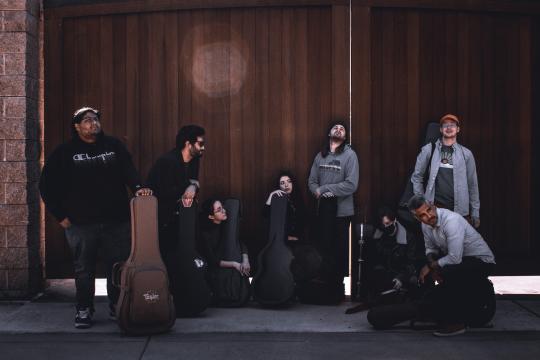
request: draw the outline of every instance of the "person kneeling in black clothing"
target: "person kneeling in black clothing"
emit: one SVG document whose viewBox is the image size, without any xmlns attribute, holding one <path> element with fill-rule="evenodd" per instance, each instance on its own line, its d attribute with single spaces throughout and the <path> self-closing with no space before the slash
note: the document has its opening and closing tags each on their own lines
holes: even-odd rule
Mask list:
<svg viewBox="0 0 540 360">
<path fill-rule="evenodd" d="M 403 293 L 417 286 L 417 278 L 414 263 L 414 240 L 409 232 L 400 223 L 396 218 L 396 214 L 394 210 L 387 206 L 382 206 L 378 212 L 378 227 L 371 241 L 367 242 L 364 254 L 366 269 L 366 280 L 368 303 L 377 302 L 381 297 L 381 293 L 385 293 L 389 290 L 395 290 L 389 293 L 396 294 Z"/>
<path fill-rule="evenodd" d="M 350 314 L 366 310 L 375 306 L 402 303 L 413 300 L 418 294 L 418 285 L 415 252 L 416 236 L 404 227 L 397 218 L 395 210 L 383 204 L 378 210 L 377 227 L 373 235 L 366 240 L 362 252 L 363 263 L 361 296 L 362 303 L 345 311 Z"/>
<path fill-rule="evenodd" d="M 230 307 L 243 305 L 249 299 L 249 279 L 251 267 L 246 246 L 242 243 L 239 244 L 238 253 L 234 255 L 239 261 L 229 259 L 225 260 L 225 256 L 224 251 L 227 246 L 235 248 L 233 242 L 237 242 L 237 239 L 227 239 L 225 233 L 225 223 L 228 219 L 226 210 L 221 200 L 216 198 L 211 198 L 203 202 L 200 223 L 201 224 L 198 244 L 200 253 L 206 260 L 209 266 L 208 277 L 208 281 L 213 293 L 214 303 L 217 306 L 223 306 Z"/>
</svg>

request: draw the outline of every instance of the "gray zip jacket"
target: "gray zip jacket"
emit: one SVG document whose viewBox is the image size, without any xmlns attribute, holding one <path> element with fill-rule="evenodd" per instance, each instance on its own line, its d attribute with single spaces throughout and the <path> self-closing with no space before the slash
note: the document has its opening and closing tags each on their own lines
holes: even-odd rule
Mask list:
<svg viewBox="0 0 540 360">
<path fill-rule="evenodd" d="M 471 215 L 474 218 L 480 218 L 480 204 L 477 175 L 474 157 L 470 150 L 456 142 L 452 147 L 454 148 L 453 160 L 454 200 L 454 211 L 463 216 Z M 431 153 L 431 143 L 424 146 L 417 158 L 414 172 L 411 178 L 413 185 L 415 195 L 423 195 L 428 201 L 433 202 L 435 197 L 435 180 L 437 176 L 441 159 L 440 152 L 442 144 L 439 138 L 436 143 L 436 148 L 433 154 L 430 173 L 427 185 L 424 192 L 424 176 Z"/>
<path fill-rule="evenodd" d="M 426 255 L 433 253 L 443 256 L 438 261 L 439 266 L 443 267 L 449 265 L 461 264 L 463 257 L 476 257 L 486 263 L 495 263 L 495 259 L 493 254 L 489 247 L 482 237 L 464 218 L 449 210 L 445 209 L 437 209 L 438 220 L 435 227 L 422 223 L 422 229 L 425 241 Z"/>
<path fill-rule="evenodd" d="M 343 152 L 339 154 L 329 153 L 324 159 L 320 153 L 317 154 L 312 165 L 308 181 L 309 190 L 314 194 L 318 189 L 321 194 L 330 192 L 337 197 L 337 217 L 344 217 L 354 215 L 353 193 L 357 190 L 359 175 L 359 167 L 357 155 L 347 143 Z"/>
</svg>

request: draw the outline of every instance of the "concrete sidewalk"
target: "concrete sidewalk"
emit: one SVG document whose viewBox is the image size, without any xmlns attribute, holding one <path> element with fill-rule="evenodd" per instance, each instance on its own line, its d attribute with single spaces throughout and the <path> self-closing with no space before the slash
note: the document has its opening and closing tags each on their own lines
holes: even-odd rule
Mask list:
<svg viewBox="0 0 540 360">
<path fill-rule="evenodd" d="M 446 339 L 434 338 L 429 330 L 413 331 L 405 324 L 383 332 L 373 330 L 366 320 L 366 312 L 348 315 L 344 313 L 351 303 L 344 303 L 338 306 L 320 306 L 295 304 L 283 309 L 270 309 L 262 308 L 253 303 L 242 309 L 227 309 L 209 308 L 198 318 L 178 319 L 171 333 L 142 337 L 129 337 L 121 334 L 116 324 L 107 319 L 107 301 L 105 297 L 97 297 L 96 305 L 95 324 L 91 329 L 79 330 L 74 328 L 73 288 L 61 287 L 47 292 L 35 301 L 17 302 L 0 302 L 0 360 L 49 359 L 228 359 L 343 359 L 352 357 L 356 359 L 433 359 L 474 359 L 481 358 L 506 359 L 511 358 L 540 359 L 540 299 L 500 299 L 497 303 L 497 312 L 491 329 L 471 329 L 464 335 Z"/>
<path fill-rule="evenodd" d="M 366 318 L 366 312 L 348 315 L 344 313 L 351 303 L 344 303 L 338 306 L 323 306 L 296 304 L 284 309 L 269 309 L 260 307 L 255 304 L 238 309 L 209 308 L 200 317 L 177 319 L 171 334 L 232 333 L 375 333 Z M 37 334 L 62 333 L 119 334 L 119 329 L 115 322 L 108 320 L 107 302 L 103 299 L 96 303 L 95 324 L 91 329 L 75 329 L 73 325 L 74 317 L 74 305 L 69 302 L 50 302 L 0 303 L 0 334 Z M 492 329 L 474 329 L 470 332 L 487 333 L 521 331 L 540 332 L 540 300 L 498 300 L 497 309 Z M 410 331 L 405 324 L 399 330 L 405 332 Z"/>
</svg>

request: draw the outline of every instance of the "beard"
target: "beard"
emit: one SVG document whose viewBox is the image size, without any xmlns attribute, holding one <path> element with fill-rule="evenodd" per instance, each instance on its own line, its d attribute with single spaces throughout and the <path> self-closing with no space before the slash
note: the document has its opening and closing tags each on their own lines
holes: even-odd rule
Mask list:
<svg viewBox="0 0 540 360">
<path fill-rule="evenodd" d="M 200 150 L 193 149 L 190 151 L 191 157 L 195 159 L 195 158 L 199 158 L 203 156 L 203 152 Z"/>
<path fill-rule="evenodd" d="M 342 137 L 340 136 L 330 135 L 330 140 L 336 142 L 343 142 L 345 141 L 345 137 L 344 136 Z"/>
</svg>

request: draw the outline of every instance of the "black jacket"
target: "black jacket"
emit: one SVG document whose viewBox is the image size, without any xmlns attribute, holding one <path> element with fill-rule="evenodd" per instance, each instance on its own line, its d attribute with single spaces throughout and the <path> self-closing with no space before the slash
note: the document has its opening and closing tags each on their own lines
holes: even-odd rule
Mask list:
<svg viewBox="0 0 540 360">
<path fill-rule="evenodd" d="M 180 149 L 173 149 L 160 157 L 153 166 L 150 171 L 147 180 L 146 185 L 153 190 L 154 194 L 158 200 L 158 215 L 160 230 L 174 220 L 177 207 L 177 203 L 187 188 L 191 184 L 190 179 L 198 180 L 199 158 L 194 159 L 188 163 L 184 163 Z"/>
<path fill-rule="evenodd" d="M 78 136 L 67 142 L 58 146 L 47 159 L 41 175 L 39 186 L 41 194 L 47 208 L 57 220 L 61 221 L 67 217 L 73 224 L 83 224 L 121 222 L 129 220 L 129 199 L 126 184 L 134 191 L 140 187 L 140 178 L 135 168 L 129 153 L 120 140 L 100 133 L 95 143 L 87 143 L 81 140 Z"/>
</svg>

